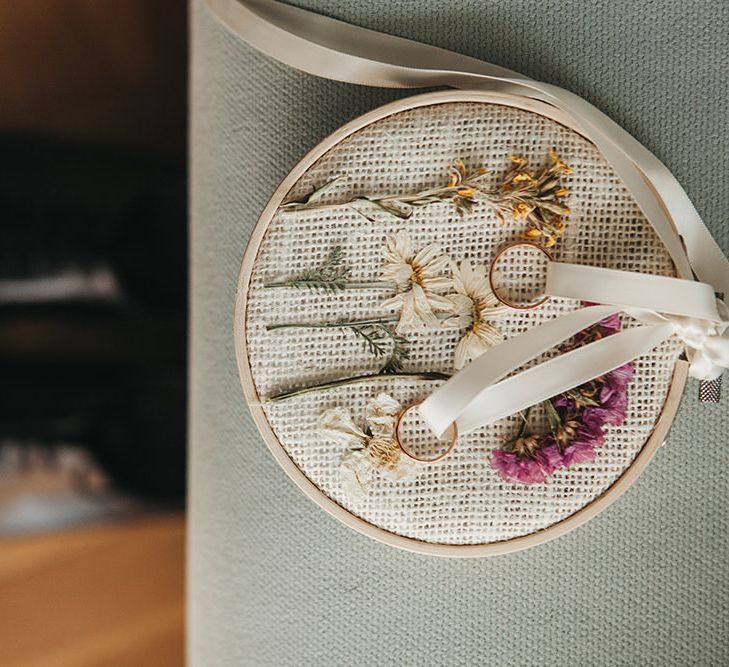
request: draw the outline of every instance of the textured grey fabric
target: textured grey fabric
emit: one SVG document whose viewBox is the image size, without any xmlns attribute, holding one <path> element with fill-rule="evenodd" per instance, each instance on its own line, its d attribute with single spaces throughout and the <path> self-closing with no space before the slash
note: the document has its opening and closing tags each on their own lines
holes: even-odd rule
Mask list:
<svg viewBox="0 0 729 667">
<path fill-rule="evenodd" d="M 339 524 L 299 493 L 270 456 L 250 419 L 239 384 L 232 343 L 232 309 L 239 265 L 250 230 L 271 191 L 309 147 L 351 117 L 405 93 L 364 88 L 319 80 L 268 60 L 234 39 L 193 1 L 192 100 L 192 301 L 189 577 L 189 659 L 191 665 L 717 665 L 729 662 L 727 530 L 729 404 L 727 387 L 720 405 L 699 405 L 696 383 L 691 382 L 669 442 L 625 497 L 587 525 L 547 545 L 497 559 L 445 560 L 412 555 L 378 544 Z M 434 0 L 305 0 L 301 4 L 359 24 L 465 52 L 569 88 L 597 104 L 660 156 L 681 180 L 725 251 L 729 245 L 726 186 L 729 181 L 729 78 L 729 11 L 724 0 L 602 3 L 558 0 L 467 0 L 445 3 Z"/>
</svg>

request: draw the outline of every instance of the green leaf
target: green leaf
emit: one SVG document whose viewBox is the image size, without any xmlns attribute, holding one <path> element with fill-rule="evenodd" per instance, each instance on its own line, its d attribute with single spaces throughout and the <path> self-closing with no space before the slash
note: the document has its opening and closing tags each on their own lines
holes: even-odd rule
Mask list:
<svg viewBox="0 0 729 667">
<path fill-rule="evenodd" d="M 342 246 L 336 246 L 329 253 L 318 267 L 306 271 L 299 276 L 280 284 L 296 288 L 318 289 L 332 292 L 345 289 L 350 276 L 350 269 L 344 260 Z"/>
<path fill-rule="evenodd" d="M 379 373 L 388 374 L 394 374 L 403 371 L 403 362 L 410 358 L 408 347 L 410 341 L 395 332 L 393 328 L 384 324 L 371 325 L 350 327 L 355 336 L 363 339 L 370 353 L 376 357 L 387 357 Z M 390 351 L 388 356 L 388 343 L 390 343 Z"/>
<path fill-rule="evenodd" d="M 562 422 L 551 400 L 547 400 L 543 402 L 550 429 L 553 433 L 556 433 L 558 429 L 562 426 Z"/>
</svg>

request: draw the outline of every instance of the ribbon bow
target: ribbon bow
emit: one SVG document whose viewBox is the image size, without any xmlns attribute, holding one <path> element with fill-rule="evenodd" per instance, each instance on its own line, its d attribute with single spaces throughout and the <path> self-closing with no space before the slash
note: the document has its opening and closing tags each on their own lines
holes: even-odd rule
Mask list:
<svg viewBox="0 0 729 667">
<path fill-rule="evenodd" d="M 723 321 L 715 322 L 693 318 L 663 315 L 655 312 L 648 312 L 636 313 L 628 311 L 628 313 L 644 324 L 668 327 L 672 333 L 682 340 L 686 348 L 686 356 L 690 363 L 689 374 L 693 377 L 700 380 L 713 380 L 721 376 L 724 371 L 729 368 L 729 322 L 725 312 Z M 726 311 L 726 307 L 720 300 L 718 304 L 722 310 Z"/>
</svg>

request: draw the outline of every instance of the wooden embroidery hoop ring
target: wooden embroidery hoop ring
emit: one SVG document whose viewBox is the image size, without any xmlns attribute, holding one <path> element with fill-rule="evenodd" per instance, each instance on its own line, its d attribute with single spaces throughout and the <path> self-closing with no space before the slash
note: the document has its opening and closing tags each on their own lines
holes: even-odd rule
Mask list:
<svg viewBox="0 0 729 667">
<path fill-rule="evenodd" d="M 688 362 L 678 359 L 663 408 L 650 435 L 632 462 L 604 492 L 569 516 L 545 528 L 526 535 L 490 543 L 458 545 L 427 542 L 397 534 L 374 525 L 350 512 L 322 492 L 292 460 L 280 442 L 267 418 L 255 385 L 247 350 L 246 313 L 249 286 L 255 262 L 266 232 L 278 208 L 290 190 L 314 163 L 341 141 L 372 123 L 398 113 L 432 105 L 462 102 L 495 104 L 533 112 L 557 122 L 582 136 L 589 141 L 590 137 L 573 125 L 570 119 L 553 107 L 537 101 L 511 95 L 481 91 L 446 90 L 404 98 L 377 108 L 356 118 L 337 129 L 311 150 L 292 170 L 274 192 L 255 225 L 245 251 L 238 283 L 233 324 L 233 333 L 237 361 L 244 395 L 255 423 L 274 458 L 302 492 L 331 515 L 359 533 L 383 543 L 416 553 L 446 557 L 483 557 L 510 553 L 545 543 L 567 533 L 588 521 L 614 502 L 628 489 L 644 470 L 658 449 L 665 441 L 678 408 L 688 374 Z M 678 277 L 690 279 L 692 276 L 680 275 Z"/>
</svg>

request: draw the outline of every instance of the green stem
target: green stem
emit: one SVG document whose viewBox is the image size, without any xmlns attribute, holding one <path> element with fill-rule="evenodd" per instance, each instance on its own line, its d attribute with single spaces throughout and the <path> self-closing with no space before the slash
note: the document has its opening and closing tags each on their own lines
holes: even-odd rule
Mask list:
<svg viewBox="0 0 729 667">
<path fill-rule="evenodd" d="M 552 433 L 556 434 L 558 429 L 561 427 L 562 423 L 560 417 L 553 404 L 551 400 L 547 399 L 549 400 L 543 401 L 543 403 L 550 428 Z"/>
<path fill-rule="evenodd" d="M 390 316 L 392 317 L 367 319 L 350 321 L 323 323 L 286 323 L 266 325 L 266 330 L 270 331 L 281 329 L 302 329 L 300 328 L 313 329 L 346 328 L 352 327 L 394 323 L 399 320 L 399 316 Z"/>
<path fill-rule="evenodd" d="M 380 281 L 372 281 L 370 282 L 355 282 L 339 283 L 336 289 L 384 289 L 392 291 L 396 289 L 395 283 Z M 264 283 L 263 288 L 284 288 L 295 287 L 299 288 L 308 281 L 303 280 L 297 281 L 288 281 Z"/>
<path fill-rule="evenodd" d="M 467 187 L 472 187 L 488 198 L 494 195 L 483 190 L 478 178 L 472 176 L 457 186 L 441 186 L 428 189 L 412 194 L 396 195 L 373 196 L 369 197 L 359 196 L 338 202 L 324 203 L 284 203 L 279 210 L 284 213 L 302 211 L 320 211 L 336 209 L 358 203 L 375 206 L 379 203 L 390 204 L 410 204 L 429 197 L 447 198 L 456 194 L 458 190 Z"/>
<path fill-rule="evenodd" d="M 527 408 L 524 412 L 520 411 L 519 414 L 522 420 L 516 438 L 521 438 L 528 435 L 529 427 L 529 416 L 532 408 Z"/>
<path fill-rule="evenodd" d="M 266 325 L 266 330 L 269 331 L 281 329 L 318 329 L 345 328 L 383 324 L 390 324 L 398 322 L 400 318 L 397 314 L 387 317 L 347 321 L 343 321 L 324 323 L 281 323 Z M 436 313 L 436 318 L 442 322 L 446 320 L 453 315 L 446 313 Z"/>
<path fill-rule="evenodd" d="M 374 373 L 365 375 L 353 376 L 320 384 L 288 391 L 277 394 L 269 398 L 267 402 L 279 402 L 297 396 L 318 391 L 364 382 L 380 380 L 404 378 L 417 379 L 430 381 L 450 379 L 450 375 L 438 372 L 424 372 L 420 373 L 412 372 L 404 372 L 391 374 L 381 373 Z"/>
</svg>

